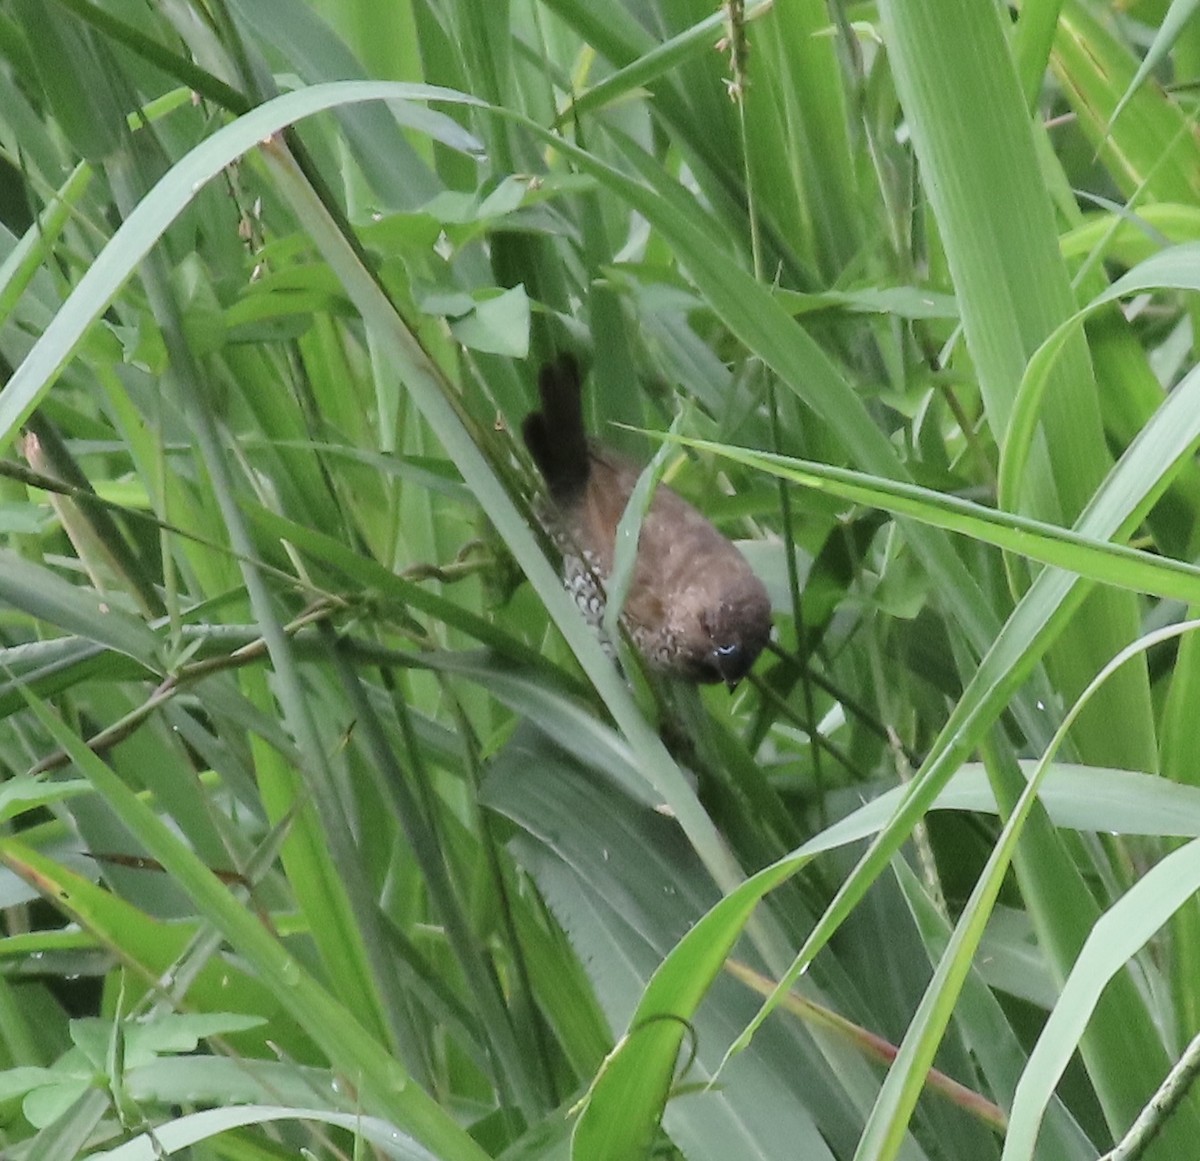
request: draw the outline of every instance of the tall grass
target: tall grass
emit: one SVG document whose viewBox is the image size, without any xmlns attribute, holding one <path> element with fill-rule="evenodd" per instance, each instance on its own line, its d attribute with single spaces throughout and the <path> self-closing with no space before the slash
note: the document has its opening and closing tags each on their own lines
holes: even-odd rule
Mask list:
<svg viewBox="0 0 1200 1161">
<path fill-rule="evenodd" d="M 0 11 L 0 633 L 0 904 L 0 1153 L 15 1158 L 613 1158 L 1063 1159 L 1190 1156 L 1200 1135 L 1200 1104 L 1184 1078 L 1158 1092 L 1200 1033 L 1197 652 L 1200 379 L 1192 367 L 1200 176 L 1191 87 L 1200 54 L 1188 7 L 909 1 L 848 8 L 798 0 L 751 4 L 305 0 L 13 0 Z M 518 436 L 540 360 L 568 347 L 585 359 L 592 428 L 646 460 L 666 442 L 665 478 L 740 541 L 776 604 L 774 647 L 738 691 L 681 689 L 607 657 L 561 588 L 536 516 L 537 480 Z"/>
</svg>

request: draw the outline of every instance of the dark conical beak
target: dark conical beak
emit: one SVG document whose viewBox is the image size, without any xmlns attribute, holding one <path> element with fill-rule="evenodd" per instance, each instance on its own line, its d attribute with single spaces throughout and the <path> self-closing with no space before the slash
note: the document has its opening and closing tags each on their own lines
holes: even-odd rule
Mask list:
<svg viewBox="0 0 1200 1161">
<path fill-rule="evenodd" d="M 732 693 L 745 675 L 747 667 L 745 651 L 738 645 L 716 648 L 710 657 L 720 679 Z"/>
</svg>

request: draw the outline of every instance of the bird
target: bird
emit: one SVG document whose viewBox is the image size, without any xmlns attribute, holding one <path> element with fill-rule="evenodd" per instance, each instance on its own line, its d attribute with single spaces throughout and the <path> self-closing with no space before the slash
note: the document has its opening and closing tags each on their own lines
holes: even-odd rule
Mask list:
<svg viewBox="0 0 1200 1161">
<path fill-rule="evenodd" d="M 765 587 L 736 546 L 694 507 L 666 485 L 659 484 L 642 522 L 634 571 L 620 616 L 630 638 L 651 669 L 697 684 L 725 683 L 731 690 L 748 674 L 771 635 L 771 604 Z M 522 426 L 523 439 L 544 481 L 548 496 L 541 515 L 562 555 L 563 581 L 588 621 L 599 630 L 605 614 L 605 588 L 612 570 L 618 524 L 640 475 L 638 464 L 587 436 L 582 403 L 583 381 L 576 357 L 562 354 L 541 367 L 537 381 L 541 407 L 527 415 Z"/>
</svg>

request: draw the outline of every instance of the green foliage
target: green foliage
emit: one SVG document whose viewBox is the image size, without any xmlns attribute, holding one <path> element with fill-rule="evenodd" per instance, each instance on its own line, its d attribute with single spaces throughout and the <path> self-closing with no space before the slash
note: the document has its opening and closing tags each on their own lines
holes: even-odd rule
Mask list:
<svg viewBox="0 0 1200 1161">
<path fill-rule="evenodd" d="M 1200 148 L 1192 131 L 1200 43 L 1189 0 L 1112 12 L 1093 0 L 1002 7 L 971 0 L 890 0 L 851 9 L 802 0 L 705 5 L 693 1 L 250 0 L 142 5 L 125 0 L 14 0 L 0 11 L 0 899 L 0 1154 L 15 1158 L 610 1158 L 1084 1161 L 1120 1142 L 1200 1031 L 1200 778 L 1196 777 L 1200 516 L 1200 382 L 1191 359 L 1200 263 Z M 607 656 L 559 584 L 519 432 L 541 360 L 567 347 L 589 365 L 589 420 L 740 539 L 775 603 L 775 644 L 738 691 L 681 689 Z M 1176 1161 L 1200 1140 L 1200 1098 L 1185 1092 L 1120 1154 Z"/>
</svg>

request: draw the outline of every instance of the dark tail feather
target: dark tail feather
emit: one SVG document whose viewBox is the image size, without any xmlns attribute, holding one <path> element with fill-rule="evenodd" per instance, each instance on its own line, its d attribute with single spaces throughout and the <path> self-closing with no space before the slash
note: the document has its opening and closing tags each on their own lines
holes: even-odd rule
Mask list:
<svg viewBox="0 0 1200 1161">
<path fill-rule="evenodd" d="M 572 354 L 562 354 L 554 362 L 544 365 L 539 372 L 538 385 L 542 409 L 527 416 L 523 425 L 524 441 L 545 480 L 551 496 L 558 502 L 568 501 L 579 494 L 587 484 L 589 472 L 589 455 L 582 408 L 582 384 L 578 363 Z"/>
</svg>

